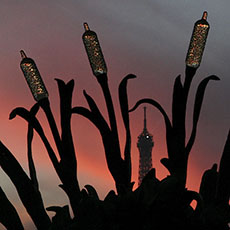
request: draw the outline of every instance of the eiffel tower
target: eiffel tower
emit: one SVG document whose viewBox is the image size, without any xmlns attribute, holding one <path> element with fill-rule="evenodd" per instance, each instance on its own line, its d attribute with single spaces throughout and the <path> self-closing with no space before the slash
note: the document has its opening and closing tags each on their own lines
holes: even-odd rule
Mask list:
<svg viewBox="0 0 230 230">
<path fill-rule="evenodd" d="M 154 145 L 153 138 L 153 136 L 148 132 L 147 128 L 146 111 L 146 107 L 144 107 L 144 127 L 142 132 L 138 137 L 137 148 L 138 146 L 140 156 L 139 161 L 139 168 L 138 185 L 140 185 L 145 175 L 149 172 L 152 167 L 152 149 Z"/>
</svg>

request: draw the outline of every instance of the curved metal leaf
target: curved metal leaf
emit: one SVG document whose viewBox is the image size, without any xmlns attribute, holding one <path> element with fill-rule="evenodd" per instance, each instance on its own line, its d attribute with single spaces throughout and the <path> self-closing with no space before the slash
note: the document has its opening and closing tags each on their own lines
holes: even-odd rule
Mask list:
<svg viewBox="0 0 230 230">
<path fill-rule="evenodd" d="M 119 99 L 122 116 L 124 124 L 126 131 L 126 141 L 124 153 L 125 161 L 127 165 L 129 173 L 130 179 L 131 177 L 131 158 L 130 154 L 131 142 L 131 138 L 129 121 L 128 104 L 127 87 L 127 83 L 129 79 L 137 78 L 135 77 L 137 76 L 130 74 L 129 74 L 122 80 L 119 86 Z"/>
<path fill-rule="evenodd" d="M 103 118 L 104 119 L 99 110 L 94 100 L 91 96 L 87 94 L 85 90 L 84 89 L 83 93 L 91 110 L 94 114 Z"/>
<path fill-rule="evenodd" d="M 109 192 L 104 199 L 105 203 L 106 202 L 108 201 L 109 203 L 112 202 L 116 202 L 117 200 L 117 196 L 114 190 L 110 190 Z"/>
<path fill-rule="evenodd" d="M 171 174 L 172 174 L 173 168 L 171 163 L 169 159 L 167 158 L 163 158 L 160 160 L 161 164 L 162 164 L 166 167 L 164 168 L 168 168 L 167 169 L 170 173 Z"/>
<path fill-rule="evenodd" d="M 94 187 L 90 185 L 88 185 L 88 184 L 84 186 L 87 190 L 90 197 L 92 197 L 97 200 L 99 200 L 99 197 Z"/>
<path fill-rule="evenodd" d="M 58 206 L 50 206 L 46 208 L 47 211 L 51 211 L 56 213 L 62 210 L 62 207 Z"/>
<path fill-rule="evenodd" d="M 104 120 L 100 120 L 100 118 L 99 118 L 89 110 L 83 107 L 76 107 L 72 108 L 72 113 L 75 113 L 81 115 L 86 118 L 90 120 L 98 129 L 101 135 L 103 142 L 105 150 L 107 162 L 108 160 L 112 162 L 112 160 L 109 160 L 112 156 L 112 158 L 116 155 L 112 154 L 111 156 L 111 151 L 113 151 L 115 150 L 111 147 L 112 135 L 110 128 Z"/>
<path fill-rule="evenodd" d="M 16 108 L 10 113 L 9 120 L 10 118 L 10 120 L 15 118 L 17 115 L 21 117 L 33 126 L 33 127 L 39 134 L 43 134 L 44 136 L 44 133 L 40 124 L 36 117 L 32 115 L 29 111 L 24 108 L 20 107 Z"/>
<path fill-rule="evenodd" d="M 95 116 L 92 111 L 89 110 L 83 107 L 79 107 L 81 106 L 77 107 L 73 107 L 71 111 L 72 111 L 72 113 L 78 114 L 86 118 L 92 122 L 99 130 L 101 134 L 108 134 L 109 131 L 110 133 L 110 129 L 103 117 L 103 120 L 100 119 L 100 117 Z"/>
<path fill-rule="evenodd" d="M 94 119 L 97 124 L 97 127 L 100 127 L 100 129 L 102 132 L 103 134 L 106 130 L 106 134 L 110 129 L 107 123 L 101 113 L 92 97 L 87 94 L 85 90 L 84 93 L 83 91 L 85 97 L 92 112 Z"/>
<path fill-rule="evenodd" d="M 71 217 L 69 212 L 69 208 L 68 205 L 66 205 L 62 207 L 56 206 L 51 206 L 46 208 L 47 211 L 51 211 L 56 213 L 55 214 L 52 218 L 52 225 L 51 229 L 64 229 L 68 228 L 67 225 L 68 227 L 71 223 Z"/>
<path fill-rule="evenodd" d="M 195 140 L 196 133 L 197 129 L 197 125 L 199 118 L 200 113 L 203 100 L 205 91 L 207 85 L 210 80 L 220 80 L 217 76 L 213 75 L 211 76 L 210 76 L 201 81 L 201 82 L 198 87 L 196 95 L 194 108 L 193 117 L 193 126 L 191 135 L 186 147 L 186 154 L 189 155 L 189 151 L 190 152 Z"/>
<path fill-rule="evenodd" d="M 46 212 L 45 211 L 42 199 L 40 192 L 36 189 L 34 187 L 30 179 L 25 172 L 19 163 L 13 155 L 5 145 L 0 141 L 0 163 L 1 167 L 13 183 L 23 204 L 34 223 L 38 230 L 39 229 L 48 229 L 50 224 L 50 220 Z"/>
<path fill-rule="evenodd" d="M 160 104 L 156 101 L 152 99 L 146 98 L 147 99 L 142 99 L 137 102 L 133 108 L 128 111 L 131 112 L 137 109 L 139 105 L 144 104 L 142 103 L 147 103 L 152 105 L 158 109 L 160 111 L 164 118 L 166 127 L 166 133 L 167 139 L 171 137 L 172 126 L 167 114 Z"/>
<path fill-rule="evenodd" d="M 104 147 L 106 159 L 109 170 L 113 177 L 116 183 L 117 183 L 124 178 L 123 174 L 123 164 L 124 164 L 123 160 L 120 155 L 120 153 L 117 149 L 117 145 L 114 144 L 113 134 L 108 125 L 105 121 L 103 117 L 103 119 L 95 113 L 83 107 L 75 107 L 73 108 L 72 109 L 72 113 L 80 114 L 88 119 L 97 127 L 100 132 L 102 139 Z M 96 108 L 96 107 L 93 108 L 94 105 L 91 105 L 91 107 L 95 112 Z M 90 97 L 88 97 L 89 103 L 93 102 L 94 101 L 90 101 Z"/>
<path fill-rule="evenodd" d="M 35 116 L 32 116 L 32 115 L 29 111 L 24 108 L 20 107 L 19 107 L 15 109 L 10 113 L 9 119 L 12 119 L 16 117 L 17 115 L 21 117 L 27 121 L 28 123 L 32 125 L 32 126 L 36 131 L 39 135 L 43 142 L 46 148 L 50 158 L 56 170 L 57 168 L 58 170 L 59 165 L 58 161 L 54 152 L 46 137 L 42 128 L 39 122 Z"/>
<path fill-rule="evenodd" d="M 78 114 L 83 116 L 84 117 L 88 119 L 94 124 L 93 116 L 91 111 L 89 109 L 79 106 L 75 106 L 77 107 L 73 107 L 71 111 L 72 111 L 72 113 Z M 96 127 L 96 124 L 95 125 Z"/>
<path fill-rule="evenodd" d="M 27 139 L 27 152 L 29 168 L 30 176 L 32 182 L 34 186 L 37 190 L 39 190 L 39 186 L 36 174 L 36 170 L 35 165 L 33 159 L 32 152 L 32 148 L 33 132 L 33 128 L 31 124 L 29 122 L 28 126 Z M 37 113 L 39 109 L 39 104 L 37 103 L 31 108 L 30 112 L 32 116 L 35 116 Z"/>
<path fill-rule="evenodd" d="M 0 207 L 1 205 L 0 214 L 0 221 L 6 228 L 7 229 L 14 229 L 23 230 L 24 228 L 21 221 L 19 216 L 15 208 L 12 204 L 8 199 L 1 187 L 0 188 Z"/>
<path fill-rule="evenodd" d="M 217 189 L 217 199 L 220 203 L 221 202 L 226 205 L 229 204 L 230 192 L 230 130 L 228 134 L 228 135 L 224 148 L 220 163 L 219 171 L 219 175 Z"/>
<path fill-rule="evenodd" d="M 119 86 L 119 98 L 121 110 L 122 116 L 126 129 L 129 129 L 129 120 L 128 109 L 128 105 L 127 88 L 127 83 L 129 79 L 133 79 L 137 77 L 135 75 L 129 74 L 122 80 Z"/>
<path fill-rule="evenodd" d="M 217 179 L 219 176 L 217 170 L 217 164 L 213 164 L 212 168 L 209 169 L 204 172 L 201 180 L 199 192 L 201 195 L 204 201 L 205 205 L 209 205 L 215 202 L 217 187 Z"/>
</svg>

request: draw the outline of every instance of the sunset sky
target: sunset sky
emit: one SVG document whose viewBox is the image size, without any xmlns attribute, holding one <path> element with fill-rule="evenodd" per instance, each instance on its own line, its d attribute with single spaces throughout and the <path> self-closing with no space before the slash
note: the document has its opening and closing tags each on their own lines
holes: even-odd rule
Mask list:
<svg viewBox="0 0 230 230">
<path fill-rule="evenodd" d="M 214 164 L 219 162 L 230 125 L 230 78 L 229 74 L 230 46 L 230 2 L 226 0 L 219 1 L 211 0 L 176 0 L 155 0 L 118 0 L 114 1 L 108 0 L 1 0 L 0 15 L 0 104 L 1 108 L 0 117 L 0 139 L 11 151 L 27 172 L 26 147 L 27 123 L 19 117 L 9 121 L 9 113 L 16 107 L 21 106 L 30 109 L 35 102 L 30 92 L 19 66 L 21 60 L 19 51 L 23 49 L 27 55 L 35 60 L 49 93 L 53 112 L 59 125 L 59 99 L 55 77 L 68 81 L 74 78 L 75 84 L 73 100 L 73 106 L 87 106 L 83 93 L 83 89 L 94 98 L 102 112 L 107 119 L 105 104 L 101 90 L 91 71 L 82 41 L 83 23 L 87 21 L 91 29 L 97 32 L 108 69 L 109 84 L 115 105 L 120 138 L 121 148 L 124 149 L 124 129 L 120 114 L 118 98 L 118 86 L 123 77 L 130 73 L 136 74 L 137 78 L 129 81 L 128 86 L 129 106 L 132 107 L 139 99 L 147 97 L 157 100 L 171 117 L 171 98 L 174 80 L 180 73 L 184 80 L 185 59 L 194 23 L 201 18 L 203 11 L 208 11 L 208 21 L 211 26 L 201 66 L 198 70 L 193 82 L 189 96 L 187 116 L 187 138 L 191 130 L 194 98 L 198 84 L 203 78 L 213 74 L 217 75 L 221 80 L 217 82 L 211 81 L 207 88 L 201 112 L 196 141 L 190 155 L 189 161 L 187 187 L 194 190 L 198 191 L 202 173 Z M 87 184 L 94 185 L 101 199 L 115 186 L 106 164 L 103 147 L 98 130 L 87 120 L 75 114 L 72 118 L 72 127 L 78 163 L 78 174 L 79 182 L 82 188 Z M 33 154 L 45 207 L 56 205 L 62 206 L 68 204 L 68 198 L 58 186 L 60 182 L 51 164 L 47 154 L 39 137 L 35 135 L 33 146 Z M 155 145 L 152 152 L 153 165 L 156 169 L 157 177 L 161 179 L 168 175 L 167 171 L 160 163 L 160 159 L 167 156 L 165 141 L 165 130 L 163 118 L 157 110 L 147 104 L 147 129 L 152 134 Z M 133 172 L 132 179 L 137 185 L 138 171 L 138 150 L 136 146 L 137 138 L 143 128 L 143 105 L 130 115 L 132 138 L 132 158 Z M 26 213 L 11 182 L 0 168 L 0 185 L 16 208 L 22 219 L 26 229 L 34 229 L 32 222 Z M 44 115 L 40 110 L 38 117 L 46 131 L 52 144 L 53 144 Z M 4 229 L 1 224 L 0 229 Z"/>
</svg>

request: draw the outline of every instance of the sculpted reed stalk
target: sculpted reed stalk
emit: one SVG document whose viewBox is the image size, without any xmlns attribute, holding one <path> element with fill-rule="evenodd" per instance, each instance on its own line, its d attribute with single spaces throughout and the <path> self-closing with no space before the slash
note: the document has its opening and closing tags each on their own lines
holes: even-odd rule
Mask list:
<svg viewBox="0 0 230 230">
<path fill-rule="evenodd" d="M 27 82 L 30 89 L 35 100 L 38 101 L 44 98 L 46 98 L 48 97 L 48 93 L 45 86 L 38 69 L 33 59 L 27 57 L 24 51 L 22 50 L 20 51 L 22 59 L 20 66 Z"/>
<path fill-rule="evenodd" d="M 208 22 L 207 21 L 207 14 L 206 10 L 203 14 L 202 19 L 198 20 L 194 25 L 194 27 L 192 35 L 190 42 L 189 48 L 187 54 L 186 60 L 186 64 L 189 68 L 190 67 L 197 69 L 200 65 L 207 38 L 209 30 L 210 27 Z"/>
<path fill-rule="evenodd" d="M 102 74 L 106 74 L 107 73 L 107 69 L 106 65 L 101 48 L 99 42 L 97 35 L 95 32 L 90 30 L 88 25 L 89 24 L 85 23 L 84 24 L 85 31 L 82 37 L 83 41 L 88 57 L 93 73 L 96 76 L 98 76 Z"/>
</svg>

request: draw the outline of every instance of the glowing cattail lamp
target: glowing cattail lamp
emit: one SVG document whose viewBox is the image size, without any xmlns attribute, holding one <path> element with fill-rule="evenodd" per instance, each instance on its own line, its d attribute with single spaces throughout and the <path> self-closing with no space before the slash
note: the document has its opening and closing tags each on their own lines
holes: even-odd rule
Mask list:
<svg viewBox="0 0 230 230">
<path fill-rule="evenodd" d="M 206 10 L 203 14 L 202 18 L 195 23 L 194 26 L 193 32 L 191 38 L 189 47 L 186 58 L 186 64 L 189 68 L 190 67 L 197 69 L 199 66 L 201 62 L 203 53 L 205 46 L 209 30 L 210 27 L 208 22 L 207 21 L 207 14 Z"/>
<path fill-rule="evenodd" d="M 90 30 L 88 24 L 86 23 L 82 24 L 84 25 L 85 31 L 82 37 L 83 41 L 90 64 L 94 75 L 97 77 L 103 74 L 107 74 L 107 69 L 106 65 L 101 48 L 99 42 L 97 35 L 95 32 Z"/>
<path fill-rule="evenodd" d="M 30 89 L 35 100 L 38 101 L 44 98 L 46 98 L 48 97 L 48 93 L 45 86 L 38 69 L 33 59 L 27 57 L 24 51 L 22 49 L 20 52 L 22 59 L 20 66 L 27 82 Z"/>
</svg>

